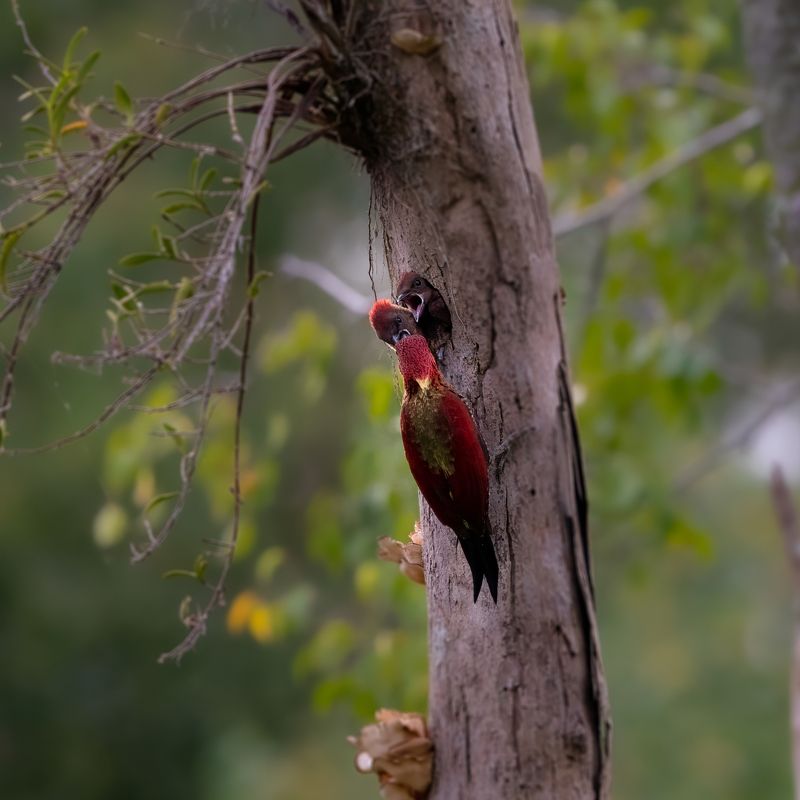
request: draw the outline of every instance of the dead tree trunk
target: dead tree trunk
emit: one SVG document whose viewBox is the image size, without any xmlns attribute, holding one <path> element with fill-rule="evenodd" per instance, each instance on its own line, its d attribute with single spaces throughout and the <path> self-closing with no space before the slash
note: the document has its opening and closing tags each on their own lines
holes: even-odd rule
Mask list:
<svg viewBox="0 0 800 800">
<path fill-rule="evenodd" d="M 759 103 L 763 110 L 766 147 L 774 168 L 776 190 L 779 206 L 780 232 L 782 243 L 790 260 L 800 269 L 800 127 L 800 4 L 795 0 L 744 0 L 743 13 L 747 54 L 758 92 Z"/>
<path fill-rule="evenodd" d="M 373 201 L 392 278 L 408 268 L 422 273 L 443 293 L 453 316 L 453 336 L 444 358 L 446 375 L 472 407 L 492 459 L 491 520 L 501 568 L 500 600 L 495 608 L 485 591 L 474 606 L 465 562 L 456 549 L 455 536 L 423 509 L 429 612 L 430 699 L 429 718 L 436 751 L 433 800 L 516 798 L 602 798 L 608 796 L 610 721 L 599 651 L 585 529 L 585 494 L 569 395 L 561 320 L 562 298 L 541 171 L 539 150 L 516 26 L 508 0 L 440 0 L 431 4 L 410 0 L 376 1 L 362 19 L 372 89 L 354 106 L 352 138 L 364 153 L 372 181 Z"/>
</svg>

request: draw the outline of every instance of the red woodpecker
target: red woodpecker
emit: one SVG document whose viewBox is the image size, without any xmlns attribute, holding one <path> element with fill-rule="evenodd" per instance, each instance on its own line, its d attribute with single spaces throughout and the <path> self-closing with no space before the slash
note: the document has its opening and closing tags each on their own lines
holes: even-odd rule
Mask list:
<svg viewBox="0 0 800 800">
<path fill-rule="evenodd" d="M 478 598 L 484 576 L 493 599 L 497 602 L 498 566 L 488 520 L 488 498 L 489 486 L 487 460 L 474 422 L 464 402 L 442 377 L 424 336 L 419 335 L 412 312 L 385 300 L 378 300 L 370 311 L 370 321 L 378 337 L 396 350 L 405 390 L 401 410 L 401 434 L 408 464 L 421 493 L 438 519 L 455 532 L 472 572 L 475 602 Z"/>
</svg>

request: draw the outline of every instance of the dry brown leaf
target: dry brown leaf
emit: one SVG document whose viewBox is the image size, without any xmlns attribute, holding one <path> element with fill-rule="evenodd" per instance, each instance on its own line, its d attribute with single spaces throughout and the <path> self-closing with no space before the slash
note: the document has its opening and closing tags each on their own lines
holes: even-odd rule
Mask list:
<svg viewBox="0 0 800 800">
<path fill-rule="evenodd" d="M 357 747 L 356 769 L 361 772 L 376 772 L 382 787 L 382 796 L 388 800 L 415 800 L 424 797 L 431 783 L 433 763 L 433 746 L 429 737 L 424 717 L 418 714 L 383 709 L 376 712 L 376 723 L 363 727 L 358 737 L 350 737 L 349 741 Z"/>
<path fill-rule="evenodd" d="M 412 581 L 421 585 L 425 585 L 424 569 L 420 566 L 404 562 L 402 562 L 399 567 L 401 572 Z"/>
<path fill-rule="evenodd" d="M 421 585 L 425 584 L 422 545 L 423 538 L 418 521 L 413 531 L 409 536 L 409 542 L 404 543 L 389 537 L 383 537 L 378 540 L 378 557 L 383 560 L 398 564 L 401 572 L 411 580 Z"/>
<path fill-rule="evenodd" d="M 378 540 L 378 549 L 377 554 L 379 559 L 400 564 L 403 559 L 403 543 L 385 535 Z"/>
</svg>

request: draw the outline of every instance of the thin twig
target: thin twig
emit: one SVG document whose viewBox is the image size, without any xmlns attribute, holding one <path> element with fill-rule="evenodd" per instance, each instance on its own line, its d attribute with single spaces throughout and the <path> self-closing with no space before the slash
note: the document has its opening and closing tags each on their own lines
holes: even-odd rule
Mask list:
<svg viewBox="0 0 800 800">
<path fill-rule="evenodd" d="M 55 86 L 57 81 L 51 72 L 47 64 L 47 60 L 35 46 L 30 37 L 26 26 L 19 9 L 18 0 L 12 0 L 11 4 L 16 23 L 20 30 L 24 42 L 28 50 L 29 54 L 35 58 L 43 75 L 50 84 Z"/>
<path fill-rule="evenodd" d="M 138 32 L 140 37 L 156 45 L 170 49 L 196 54 L 211 59 L 220 63 L 228 63 L 229 57 L 223 54 L 212 51 L 200 45 L 189 45 L 169 40 L 143 32 Z M 243 65 L 242 69 L 252 74 L 261 74 L 256 70 Z"/>
<path fill-rule="evenodd" d="M 234 106 L 234 96 L 233 92 L 228 92 L 227 97 L 227 110 L 231 132 L 232 141 L 241 147 L 244 147 L 244 141 L 240 133 L 238 128 Z"/>
<path fill-rule="evenodd" d="M 224 554 L 222 567 L 219 575 L 213 587 L 211 596 L 204 609 L 195 615 L 184 640 L 168 652 L 162 653 L 158 660 L 161 664 L 171 659 L 179 663 L 184 655 L 192 649 L 200 637 L 205 633 L 207 620 L 214 608 L 224 604 L 225 583 L 234 557 L 240 526 L 242 500 L 241 493 L 241 430 L 254 315 L 254 296 L 252 291 L 255 274 L 255 244 L 258 222 L 258 214 L 260 195 L 256 195 L 252 207 L 246 278 L 246 289 L 248 297 L 241 357 L 239 363 L 239 379 L 234 430 L 234 452 L 233 485 L 234 506 L 231 536 Z"/>
<path fill-rule="evenodd" d="M 130 399 L 134 397 L 144 388 L 148 385 L 158 370 L 158 364 L 144 372 L 124 391 L 119 395 L 90 423 L 81 429 L 56 441 L 33 447 L 4 449 L 4 455 L 11 456 L 30 455 L 43 453 L 58 449 L 88 436 L 99 428 L 121 410 L 126 407 Z"/>
<path fill-rule="evenodd" d="M 102 350 L 83 357 L 58 353 L 53 359 L 99 369 L 112 364 L 135 364 L 135 372 L 122 391 L 91 424 L 55 442 L 41 446 L 4 450 L 3 455 L 33 453 L 60 447 L 90 434 L 124 408 L 157 414 L 196 405 L 194 425 L 180 434 L 187 444 L 180 447 L 179 487 L 165 521 L 157 526 L 143 513 L 144 538 L 131 546 L 131 561 L 143 561 L 169 537 L 186 505 L 209 422 L 213 397 L 224 392 L 237 394 L 234 440 L 233 525 L 216 582 L 207 585 L 212 594 L 191 614 L 181 612 L 188 631 L 183 641 L 159 660 L 180 659 L 204 633 L 211 613 L 225 602 L 225 583 L 232 561 L 241 520 L 241 447 L 242 419 L 253 324 L 253 290 L 258 206 L 268 166 L 324 137 L 336 138 L 335 122 L 343 107 L 343 99 L 330 89 L 326 57 L 315 39 L 307 47 L 266 48 L 228 59 L 209 52 L 200 53 L 221 61 L 162 96 L 137 101 L 137 111 L 130 120 L 102 99 L 94 106 L 111 114 L 115 124 L 107 127 L 85 117 L 76 98 L 69 110 L 85 122 L 85 149 L 63 153 L 55 140 L 53 155 L 11 165 L 22 174 L 5 180 L 17 196 L 5 213 L 30 213 L 12 230 L 5 261 L 14 250 L 7 281 L 9 297 L 0 310 L 0 323 L 15 314 L 16 330 L 12 330 L 8 346 L 0 345 L 4 366 L 0 382 L 0 425 L 11 409 L 15 371 L 22 351 L 59 276 L 94 215 L 127 176 L 167 146 L 197 152 L 192 188 L 184 192 L 210 219 L 183 225 L 166 215 L 176 235 L 166 236 L 157 227 L 155 256 L 171 263 L 168 279 L 143 283 L 112 272 L 113 293 Z M 184 135 L 193 128 L 227 115 L 232 138 L 243 150 L 238 154 L 189 141 Z M 231 183 L 225 192 L 210 191 L 214 176 L 197 172 L 196 166 L 203 155 L 236 162 L 239 174 L 222 176 Z M 230 298 L 243 247 L 247 247 L 247 305 L 231 321 Z M 133 401 L 162 374 L 177 391 L 177 399 L 152 407 Z M 55 234 L 40 250 L 32 250 L 24 236 L 33 227 L 57 214 L 60 221 Z M 26 45 L 52 84 L 62 71 L 34 48 L 19 14 L 18 0 L 11 0 Z M 239 358 L 239 381 L 219 386 L 219 362 L 225 350 Z M 243 133 L 238 124 L 240 113 L 256 114 L 255 124 Z M 228 76 L 233 70 L 251 72 L 247 81 Z M 249 238 L 243 231 L 250 218 Z M 259 65 L 269 65 L 262 76 Z"/>
</svg>

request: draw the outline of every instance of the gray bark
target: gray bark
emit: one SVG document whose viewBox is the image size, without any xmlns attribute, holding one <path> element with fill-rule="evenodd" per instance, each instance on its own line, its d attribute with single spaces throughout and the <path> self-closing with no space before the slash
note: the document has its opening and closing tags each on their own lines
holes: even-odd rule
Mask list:
<svg viewBox="0 0 800 800">
<path fill-rule="evenodd" d="M 743 0 L 743 13 L 747 55 L 757 88 L 759 101 L 764 113 L 765 141 L 768 155 L 773 163 L 779 210 L 781 240 L 790 260 L 800 269 L 800 2 L 796 0 Z"/>
<path fill-rule="evenodd" d="M 356 108 L 352 136 L 366 156 L 385 253 L 394 282 L 401 271 L 416 269 L 442 291 L 453 316 L 453 336 L 444 356 L 446 376 L 472 408 L 493 461 L 490 516 L 501 569 L 499 602 L 495 608 L 485 588 L 474 606 L 468 569 L 453 535 L 423 508 L 429 619 L 430 696 L 429 720 L 436 751 L 433 800 L 521 798 L 603 798 L 608 796 L 610 721 L 600 657 L 586 541 L 582 474 L 571 412 L 561 320 L 561 291 L 541 171 L 541 160 L 516 25 L 508 0 L 440 0 L 428 4 L 413 0 L 393 0 L 373 5 L 366 31 L 373 90 Z M 423 57 L 388 44 L 391 35 L 403 27 L 441 38 L 441 47 Z"/>
</svg>

